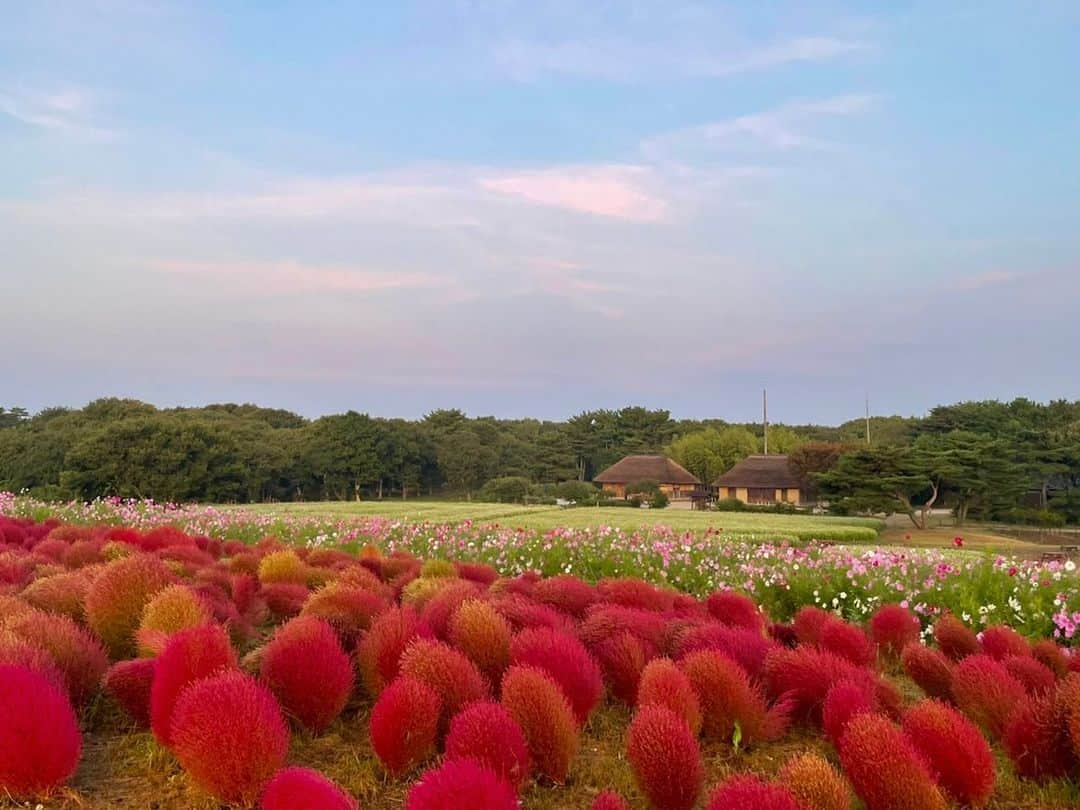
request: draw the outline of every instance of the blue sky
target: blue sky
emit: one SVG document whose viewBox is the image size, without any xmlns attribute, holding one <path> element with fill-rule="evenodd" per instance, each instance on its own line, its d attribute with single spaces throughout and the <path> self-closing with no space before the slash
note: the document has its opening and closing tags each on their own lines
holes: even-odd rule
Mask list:
<svg viewBox="0 0 1080 810">
<path fill-rule="evenodd" d="M 866 391 L 877 413 L 919 413 L 937 403 L 985 397 L 1080 398 L 1074 351 L 1080 343 L 1080 97 L 1079 6 L 1071 2 L 535 2 L 171 3 L 154 0 L 40 1 L 5 8 L 0 34 L 0 273 L 4 302 L 1 405 L 77 405 L 101 395 L 136 396 L 162 405 L 251 400 L 315 415 L 349 408 L 406 417 L 453 405 L 477 414 L 560 418 L 588 408 L 641 404 L 669 408 L 678 416 L 754 418 L 763 386 L 778 420 L 836 422 L 858 415 Z"/>
</svg>

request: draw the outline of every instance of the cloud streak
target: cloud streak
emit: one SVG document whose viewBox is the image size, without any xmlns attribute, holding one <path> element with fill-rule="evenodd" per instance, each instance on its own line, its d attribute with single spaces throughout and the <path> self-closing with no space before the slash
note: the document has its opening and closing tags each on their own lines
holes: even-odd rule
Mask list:
<svg viewBox="0 0 1080 810">
<path fill-rule="evenodd" d="M 116 140 L 120 135 L 118 130 L 97 126 L 90 121 L 94 100 L 93 94 L 81 89 L 70 88 L 56 92 L 0 90 L 0 113 L 23 124 L 42 131 L 102 142 Z"/>
</svg>

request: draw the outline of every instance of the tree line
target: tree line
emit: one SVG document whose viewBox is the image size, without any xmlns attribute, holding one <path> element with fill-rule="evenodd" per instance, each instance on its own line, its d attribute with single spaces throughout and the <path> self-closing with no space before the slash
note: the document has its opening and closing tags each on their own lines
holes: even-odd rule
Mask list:
<svg viewBox="0 0 1080 810">
<path fill-rule="evenodd" d="M 762 450 L 762 425 L 709 420 L 677 420 L 667 410 L 638 407 L 583 412 L 564 421 L 470 417 L 458 410 L 436 410 L 417 420 L 379 418 L 352 411 L 310 420 L 285 410 L 233 404 L 163 409 L 134 400 L 106 398 L 79 409 L 50 408 L 32 415 L 19 408 L 0 408 L 0 489 L 53 498 L 139 497 L 167 501 L 241 502 L 357 499 L 498 493 L 530 485 L 585 482 L 627 453 L 667 453 L 707 483 L 744 457 Z M 932 507 L 949 506 L 961 517 L 1080 522 L 1080 404 L 1059 401 L 1043 404 L 1021 399 L 1008 403 L 989 401 L 940 406 L 923 418 L 873 417 L 869 447 L 861 418 L 836 426 L 769 426 L 769 452 L 787 453 L 808 486 L 839 511 L 907 512 L 918 523 Z M 511 478 L 517 487 L 497 486 Z"/>
</svg>

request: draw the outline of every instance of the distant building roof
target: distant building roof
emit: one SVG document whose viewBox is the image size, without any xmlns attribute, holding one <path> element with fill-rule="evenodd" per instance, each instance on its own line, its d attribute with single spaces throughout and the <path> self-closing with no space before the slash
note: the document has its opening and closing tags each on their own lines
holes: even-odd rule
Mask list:
<svg viewBox="0 0 1080 810">
<path fill-rule="evenodd" d="M 712 484 L 717 487 L 772 488 L 799 488 L 801 484 L 800 479 L 790 467 L 787 455 L 752 455 L 737 463 L 732 469 L 718 477 Z"/>
<path fill-rule="evenodd" d="M 660 484 L 701 484 L 700 480 L 679 464 L 663 455 L 631 455 L 623 458 L 594 477 L 593 481 L 599 483 L 634 483 L 642 481 L 654 481 Z"/>
</svg>

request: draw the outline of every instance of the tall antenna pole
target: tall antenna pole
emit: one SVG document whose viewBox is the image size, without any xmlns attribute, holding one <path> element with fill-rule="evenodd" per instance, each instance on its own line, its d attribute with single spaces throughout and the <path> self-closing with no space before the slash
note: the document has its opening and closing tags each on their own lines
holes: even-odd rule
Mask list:
<svg viewBox="0 0 1080 810">
<path fill-rule="evenodd" d="M 763 422 L 764 444 L 764 454 L 768 456 L 768 426 L 767 403 L 767 388 L 763 392 Z"/>
<path fill-rule="evenodd" d="M 871 445 L 871 437 L 870 416 L 869 399 L 867 393 L 865 401 L 865 418 L 866 438 L 867 446 Z"/>
</svg>

